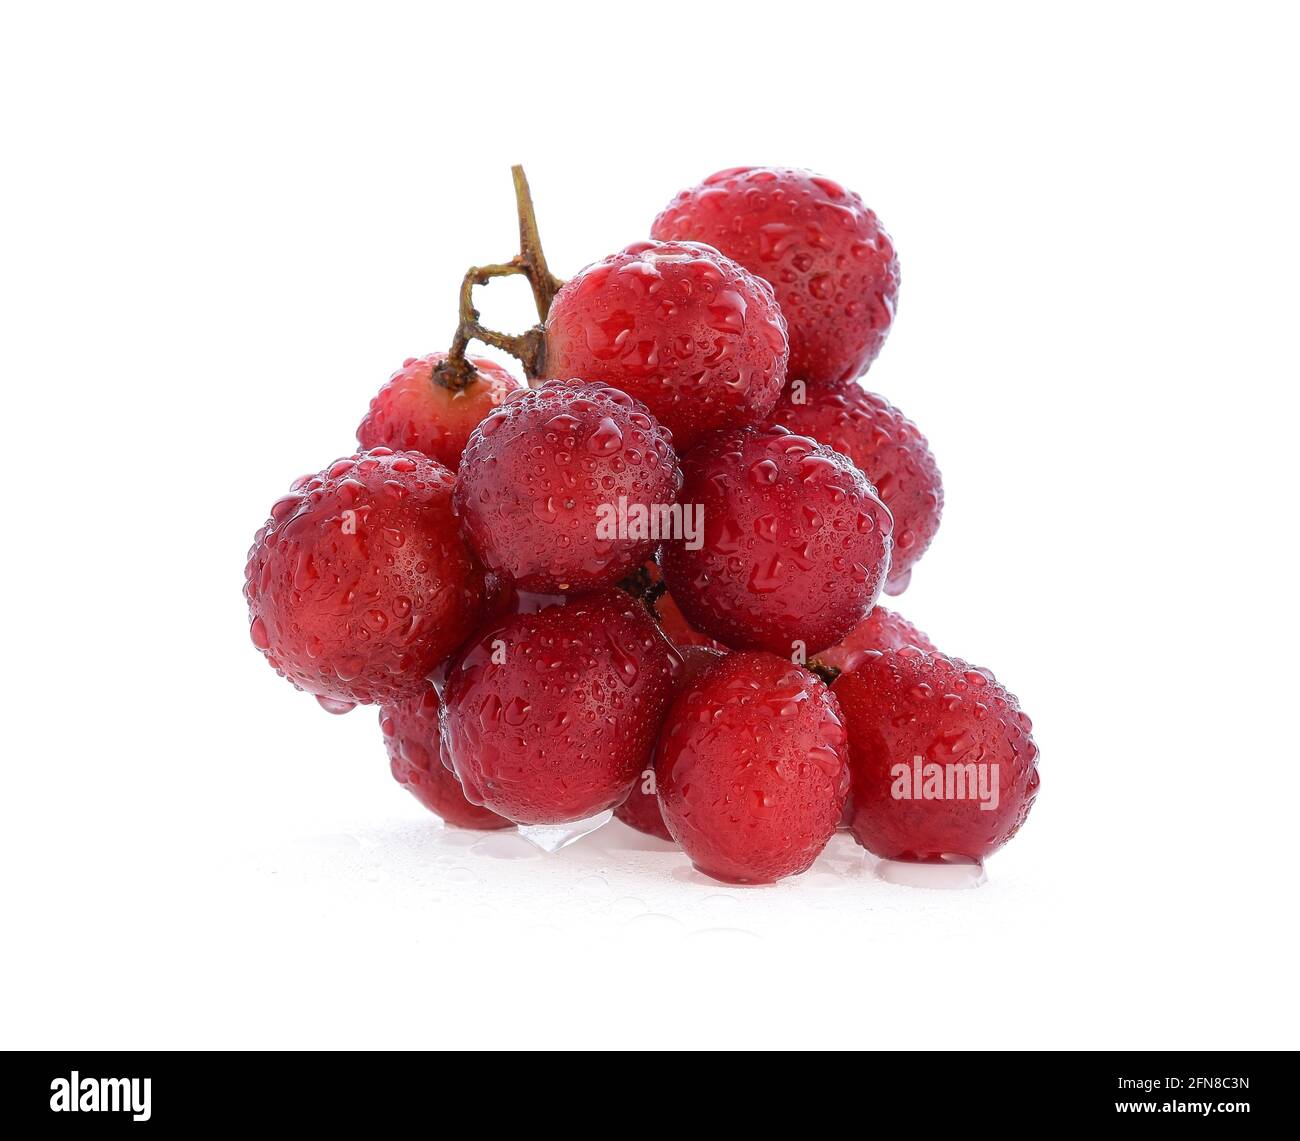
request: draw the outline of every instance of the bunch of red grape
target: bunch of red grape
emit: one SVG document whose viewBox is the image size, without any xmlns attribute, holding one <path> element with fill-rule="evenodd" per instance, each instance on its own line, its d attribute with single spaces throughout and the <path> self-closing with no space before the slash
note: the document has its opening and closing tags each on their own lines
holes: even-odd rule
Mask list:
<svg viewBox="0 0 1300 1141">
<path fill-rule="evenodd" d="M 807 869 L 842 822 L 877 857 L 920 862 L 980 859 L 1006 842 L 1024 821 L 1039 786 L 1029 720 L 989 672 L 943 654 L 908 621 L 876 605 L 881 592 L 900 594 L 937 531 L 944 497 L 927 439 L 899 411 L 860 383 L 891 327 L 900 277 L 893 245 L 873 212 L 836 182 L 796 169 L 726 170 L 679 194 L 641 239 L 559 283 L 546 268 L 522 171 L 516 170 L 523 249 L 512 262 L 467 273 L 451 350 L 408 361 L 375 396 L 357 434 L 362 450 L 294 483 L 256 536 L 245 574 L 253 642 L 275 669 L 334 713 L 376 703 L 394 777 L 451 826 L 487 829 L 584 821 L 611 809 L 630 826 L 678 843 L 700 871 L 730 883 L 766 883 Z M 473 287 L 510 272 L 528 277 L 541 323 L 519 337 L 484 329 L 472 304 Z M 525 364 L 527 387 L 499 365 L 464 353 L 473 338 L 512 352 Z"/>
</svg>

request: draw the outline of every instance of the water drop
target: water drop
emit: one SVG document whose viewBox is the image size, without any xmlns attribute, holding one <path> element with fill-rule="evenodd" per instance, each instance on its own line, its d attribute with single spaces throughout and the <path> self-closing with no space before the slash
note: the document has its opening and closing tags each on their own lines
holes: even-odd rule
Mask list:
<svg viewBox="0 0 1300 1141">
<path fill-rule="evenodd" d="M 614 817 L 612 809 L 582 820 L 552 825 L 532 825 L 522 824 L 518 826 L 518 834 L 548 854 L 552 854 L 571 844 L 602 827 Z"/>
<path fill-rule="evenodd" d="M 601 456 L 608 456 L 618 451 L 623 446 L 623 433 L 610 417 L 604 417 L 590 437 L 586 440 L 586 450 L 593 454 Z"/>
<path fill-rule="evenodd" d="M 336 715 L 343 715 L 357 707 L 355 702 L 315 694 L 318 703 L 326 712 Z"/>
</svg>

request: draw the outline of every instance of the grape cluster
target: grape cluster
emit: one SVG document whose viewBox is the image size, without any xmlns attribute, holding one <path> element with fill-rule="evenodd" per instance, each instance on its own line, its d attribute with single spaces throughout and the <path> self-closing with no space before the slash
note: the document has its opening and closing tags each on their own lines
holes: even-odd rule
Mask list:
<svg viewBox="0 0 1300 1141">
<path fill-rule="evenodd" d="M 559 282 L 545 265 L 526 183 L 516 167 L 523 239 L 516 259 L 465 275 L 458 331 L 448 351 L 410 359 L 374 397 L 356 435 L 362 450 L 294 483 L 255 536 L 244 580 L 253 642 L 278 672 L 335 714 L 376 703 L 394 778 L 451 826 L 482 829 L 571 824 L 610 810 L 632 827 L 678 844 L 701 872 L 725 882 L 766 883 L 806 870 L 841 825 L 878 857 L 912 861 L 982 860 L 1023 824 L 1039 785 L 1030 721 L 990 672 L 945 655 L 907 620 L 876 605 L 882 592 L 900 595 L 937 532 L 944 500 L 940 473 L 923 434 L 860 378 L 880 351 L 893 319 L 900 275 L 892 241 L 858 196 L 808 171 L 764 167 L 726 170 L 677 195 L 643 239 Z M 539 325 L 514 337 L 480 325 L 472 289 L 506 273 L 526 275 L 538 303 Z M 527 380 L 465 349 L 475 339 L 517 356 Z"/>
</svg>

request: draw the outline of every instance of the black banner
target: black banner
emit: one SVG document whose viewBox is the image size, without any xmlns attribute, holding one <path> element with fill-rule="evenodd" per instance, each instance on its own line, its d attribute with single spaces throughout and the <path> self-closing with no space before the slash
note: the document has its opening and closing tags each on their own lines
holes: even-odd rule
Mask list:
<svg viewBox="0 0 1300 1141">
<path fill-rule="evenodd" d="M 473 1114 L 484 1130 L 508 1127 L 513 1112 L 558 1130 L 610 1128 L 630 1119 L 677 1121 L 697 1132 L 712 1120 L 734 1132 L 736 1119 L 769 1122 L 772 1109 L 800 1114 L 806 1128 L 872 1131 L 874 1106 L 882 1128 L 897 1129 L 899 1115 L 914 1115 L 919 1135 L 945 1124 L 983 1129 L 1128 1124 L 1145 1131 L 1168 1126 L 1237 1134 L 1255 1125 L 1285 1126 L 1296 1117 L 1295 1054 L 1249 1052 L 1061 1052 L 817 1054 L 583 1054 L 546 1060 L 481 1053 L 33 1052 L 0 1056 L 0 1122 L 14 1121 L 41 1131 L 159 1130 L 262 1126 L 357 1128 L 405 1124 L 425 1116 L 434 1131 L 461 1113 Z M 682 1110 L 713 1099 L 716 1108 Z"/>
</svg>

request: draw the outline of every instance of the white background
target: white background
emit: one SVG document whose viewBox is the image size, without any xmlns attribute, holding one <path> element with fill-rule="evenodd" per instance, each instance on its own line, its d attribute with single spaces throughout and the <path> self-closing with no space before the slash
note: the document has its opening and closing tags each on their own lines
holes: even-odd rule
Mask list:
<svg viewBox="0 0 1300 1141">
<path fill-rule="evenodd" d="M 3 786 L 0 809 L 0 1045 L 28 1047 L 438 1046 L 1295 1047 L 1298 712 L 1294 594 L 1297 242 L 1295 27 L 1282 4 L 905 5 L 716 3 L 684 4 L 6 4 L 0 17 L 0 328 L 3 334 Z M 809 875 L 767 889 L 733 890 L 700 879 L 681 855 L 613 828 L 547 860 L 510 841 L 445 831 L 389 779 L 373 709 L 334 719 L 271 673 L 250 644 L 240 585 L 250 537 L 293 477 L 347 453 L 370 396 L 404 357 L 447 346 L 462 270 L 514 251 L 510 162 L 527 164 L 553 269 L 563 275 L 639 237 L 675 191 L 726 165 L 807 165 L 860 191 L 896 239 L 904 274 L 897 324 L 869 379 L 926 431 L 946 477 L 945 522 L 899 606 L 945 649 L 990 667 L 1023 699 L 1042 750 L 1042 795 L 1022 835 L 989 862 L 990 883 L 974 892 L 926 892 L 881 884 L 841 838 Z M 493 324 L 523 327 L 528 297 L 506 283 L 484 300 Z"/>
</svg>

